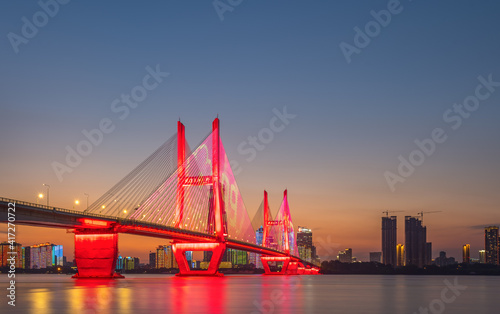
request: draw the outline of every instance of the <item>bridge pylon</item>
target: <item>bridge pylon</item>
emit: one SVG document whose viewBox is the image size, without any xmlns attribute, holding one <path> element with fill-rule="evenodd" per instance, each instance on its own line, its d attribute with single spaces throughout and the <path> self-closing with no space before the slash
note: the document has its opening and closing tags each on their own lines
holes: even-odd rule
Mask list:
<svg viewBox="0 0 500 314">
<path fill-rule="evenodd" d="M 289 242 L 288 231 L 287 233 L 289 219 L 285 217 L 285 219 L 278 221 L 270 220 L 271 214 L 269 210 L 268 194 L 267 191 L 264 191 L 264 213 L 263 242 L 263 246 L 268 247 L 269 227 L 277 225 L 283 226 L 284 238 L 284 247 L 286 256 L 261 256 L 261 261 L 265 271 L 265 275 L 288 275 L 294 272 L 296 262 L 292 262 L 292 259 L 290 255 Z M 269 263 L 277 263 L 282 262 L 283 263 L 280 271 L 271 271 Z M 287 189 L 284 192 L 284 199 L 283 201 L 285 206 L 288 206 L 287 199 Z"/>
<path fill-rule="evenodd" d="M 73 278 L 123 278 L 123 276 L 115 272 L 118 253 L 118 233 L 112 229 L 75 229 L 75 260 L 78 272 Z"/>
<path fill-rule="evenodd" d="M 172 242 L 172 249 L 179 268 L 178 276 L 223 276 L 217 271 L 222 260 L 226 247 L 226 242 L 225 237 L 227 233 L 224 223 L 224 205 L 222 197 L 220 178 L 220 134 L 219 119 L 217 118 L 213 121 L 212 128 L 212 171 L 211 176 L 200 178 L 192 178 L 187 176 L 185 167 L 186 153 L 185 129 L 182 123 L 178 120 L 178 174 L 176 216 L 176 227 L 182 226 L 185 206 L 185 189 L 190 186 L 209 185 L 211 186 L 210 206 L 212 210 L 207 226 L 212 223 L 213 227 L 211 231 L 215 236 L 214 242 L 200 243 L 191 243 L 176 241 Z M 207 270 L 192 270 L 186 257 L 186 251 L 210 251 L 212 256 Z"/>
<path fill-rule="evenodd" d="M 306 266 L 296 257 L 292 256 L 290 248 L 290 232 L 294 234 L 293 226 L 291 223 L 290 213 L 287 196 L 287 190 L 284 191 L 283 206 L 283 216 L 278 220 L 270 220 L 271 214 L 269 210 L 268 194 L 264 190 L 264 216 L 263 239 L 263 246 L 267 247 L 271 245 L 267 239 L 270 235 L 269 228 L 272 226 L 280 226 L 280 232 L 283 232 L 282 236 L 283 242 L 283 249 L 286 256 L 267 256 L 265 255 L 261 256 L 261 261 L 266 275 L 293 275 L 314 274 L 318 274 L 319 269 L 315 267 Z M 277 263 L 279 262 L 283 263 L 280 271 L 271 271 L 269 263 Z"/>
</svg>

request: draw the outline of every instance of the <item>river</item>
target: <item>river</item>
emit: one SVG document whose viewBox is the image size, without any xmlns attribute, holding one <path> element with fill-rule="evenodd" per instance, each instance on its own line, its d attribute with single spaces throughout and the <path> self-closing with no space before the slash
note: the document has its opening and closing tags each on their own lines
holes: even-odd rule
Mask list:
<svg viewBox="0 0 500 314">
<path fill-rule="evenodd" d="M 15 286 L 16 296 L 15 307 L 8 305 L 9 299 L 4 295 L 0 309 L 1 313 L 31 313 L 35 314 L 56 313 L 216 313 L 475 313 L 500 313 L 500 277 L 476 276 L 338 275 L 300 276 L 228 275 L 224 277 L 178 277 L 171 275 L 145 275 L 127 274 L 125 279 L 104 280 L 90 279 L 73 279 L 67 275 L 55 275 L 17 274 Z M 3 291 L 9 286 L 6 275 L 1 275 Z"/>
</svg>

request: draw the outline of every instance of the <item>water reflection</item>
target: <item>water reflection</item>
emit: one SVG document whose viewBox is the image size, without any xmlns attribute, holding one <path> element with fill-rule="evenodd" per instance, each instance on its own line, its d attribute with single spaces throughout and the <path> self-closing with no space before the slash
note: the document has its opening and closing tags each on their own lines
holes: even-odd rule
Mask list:
<svg viewBox="0 0 500 314">
<path fill-rule="evenodd" d="M 131 295 L 128 288 L 121 287 L 122 282 L 112 279 L 76 279 L 74 282 L 74 288 L 67 291 L 68 295 L 65 299 L 70 300 L 70 311 L 76 313 L 99 313 L 106 312 L 111 309 L 130 310 L 130 301 Z"/>
<path fill-rule="evenodd" d="M 260 299 L 254 300 L 252 303 L 254 311 L 258 313 L 275 313 L 278 309 L 280 313 L 295 313 L 297 308 L 303 308 L 304 304 L 304 298 L 309 299 L 314 303 L 314 295 L 306 293 L 305 295 L 301 293 L 303 285 L 305 284 L 303 279 L 308 279 L 304 276 L 266 276 L 261 280 L 263 281 L 260 293 Z"/>
<path fill-rule="evenodd" d="M 68 289 L 63 300 L 69 300 L 69 308 L 71 312 L 86 313 L 101 313 L 117 311 L 121 313 L 133 312 L 133 308 L 149 308 L 154 310 L 181 313 L 193 312 L 195 310 L 211 313 L 225 313 L 226 295 L 226 278 L 210 277 L 159 277 L 148 278 L 114 279 L 75 279 L 73 289 Z M 136 288 L 132 290 L 132 284 Z"/>
<path fill-rule="evenodd" d="M 226 284 L 227 278 L 223 277 L 172 277 L 169 281 L 164 294 L 164 298 L 171 298 L 170 307 L 169 311 L 180 313 L 185 313 L 203 309 L 208 313 L 221 313 L 225 312 L 226 296 Z"/>
<path fill-rule="evenodd" d="M 342 313 L 413 313 L 421 307 L 426 307 L 435 299 L 440 298 L 446 276 L 283 276 L 228 276 L 220 278 L 216 277 L 176 277 L 168 275 L 129 275 L 124 279 L 97 280 L 85 279 L 74 280 L 68 276 L 46 275 L 23 275 L 16 283 L 17 303 L 14 312 L 39 314 L 52 313 L 181 313 L 289 313 L 304 312 L 327 313 L 332 311 Z M 446 313 L 462 313 L 474 311 L 478 313 L 500 308 L 500 299 L 496 295 L 499 279 L 495 277 L 460 276 L 460 284 L 469 286 L 452 304 L 446 304 Z"/>
<path fill-rule="evenodd" d="M 51 313 L 50 309 L 50 305 L 52 300 L 52 292 L 51 292 L 47 289 L 34 289 L 33 288 L 31 296 L 30 294 L 30 300 L 33 305 L 31 309 L 31 313 L 36 314 L 42 314 Z"/>
</svg>

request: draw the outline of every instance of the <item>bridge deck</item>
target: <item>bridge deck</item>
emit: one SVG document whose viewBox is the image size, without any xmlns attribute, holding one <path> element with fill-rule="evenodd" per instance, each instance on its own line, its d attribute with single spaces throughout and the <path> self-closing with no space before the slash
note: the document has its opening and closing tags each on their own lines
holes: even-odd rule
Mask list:
<svg viewBox="0 0 500 314">
<path fill-rule="evenodd" d="M 15 224 L 21 224 L 56 228 L 73 229 L 94 229 L 98 232 L 106 229 L 114 232 L 131 234 L 168 239 L 185 242 L 216 242 L 216 237 L 213 235 L 151 223 L 130 219 L 125 219 L 61 208 L 37 204 L 11 199 L 0 197 L 0 222 L 7 222 L 8 203 L 16 203 L 16 214 Z M 240 241 L 232 239 L 226 239 L 226 246 L 229 248 L 251 252 L 271 256 L 286 256 L 286 253 L 281 252 L 252 243 Z M 292 260 L 301 261 L 298 257 L 292 256 Z"/>
</svg>

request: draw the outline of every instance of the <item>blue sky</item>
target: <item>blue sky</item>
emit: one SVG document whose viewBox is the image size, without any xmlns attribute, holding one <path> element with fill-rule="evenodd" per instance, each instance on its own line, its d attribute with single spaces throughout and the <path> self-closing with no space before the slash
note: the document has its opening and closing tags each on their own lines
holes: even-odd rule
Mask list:
<svg viewBox="0 0 500 314">
<path fill-rule="evenodd" d="M 330 236 L 341 248 L 349 246 L 362 257 L 380 249 L 380 216 L 383 209 L 404 209 L 409 215 L 421 210 L 444 210 L 427 218 L 430 239 L 434 242 L 435 253 L 444 248 L 457 257 L 462 242 L 471 242 L 474 253 L 482 247 L 481 231 L 467 226 L 500 222 L 497 189 L 498 183 L 500 91 L 493 92 L 458 130 L 452 131 L 443 120 L 442 113 L 474 93 L 480 75 L 500 82 L 500 40 L 500 5 L 495 1 L 400 1 L 401 10 L 348 64 L 339 46 L 342 41 L 354 45 L 355 27 L 361 28 L 374 19 L 370 12 L 385 10 L 391 1 L 244 1 L 220 19 L 211 1 L 111 1 L 72 1 L 59 7 L 59 11 L 16 53 L 8 39 L 9 33 L 22 34 L 23 16 L 30 20 L 41 8 L 36 1 L 3 1 L 0 5 L 0 111 L 2 196 L 35 201 L 35 195 L 43 190 L 41 183 L 51 183 L 51 197 L 57 206 L 70 207 L 74 199 L 88 192 L 94 200 L 151 153 L 176 131 L 175 124 L 179 116 L 186 126 L 187 137 L 191 144 L 198 143 L 210 130 L 211 121 L 218 113 L 222 124 L 222 137 L 230 158 L 239 162 L 243 169 L 237 178 L 250 214 L 260 205 L 262 189 L 269 189 L 277 211 L 283 188 L 288 187 L 295 224 L 312 227 L 323 240 Z M 414 140 L 429 137 L 434 128 L 445 128 L 449 137 L 407 180 L 391 192 L 383 175 L 385 171 L 396 171 L 399 155 L 407 156 L 415 147 Z M 64 161 L 66 145 L 74 147 L 84 138 L 80 131 L 94 129 L 102 118 L 110 118 L 117 128 L 60 183 L 52 170 L 51 163 Z M 113 100 L 131 91 L 147 75 L 146 66 L 157 66 L 169 74 L 122 122 L 110 108 Z M 237 150 L 238 145 L 268 126 L 274 110 L 284 108 L 296 116 L 251 163 Z"/>
</svg>

